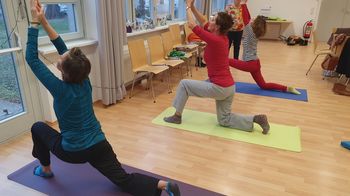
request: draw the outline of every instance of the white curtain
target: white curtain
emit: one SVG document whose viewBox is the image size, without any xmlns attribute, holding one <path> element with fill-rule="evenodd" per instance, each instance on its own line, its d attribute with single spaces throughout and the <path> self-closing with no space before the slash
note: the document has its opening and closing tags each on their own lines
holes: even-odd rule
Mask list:
<svg viewBox="0 0 350 196">
<path fill-rule="evenodd" d="M 101 75 L 102 97 L 102 101 L 104 105 L 110 105 L 115 103 L 118 101 L 123 99 L 126 94 L 126 90 L 124 85 L 123 76 L 123 70 L 124 58 L 123 47 L 126 42 L 126 30 L 124 12 L 124 0 L 96 0 L 97 11 L 97 15 L 99 46 L 100 67 Z"/>
</svg>

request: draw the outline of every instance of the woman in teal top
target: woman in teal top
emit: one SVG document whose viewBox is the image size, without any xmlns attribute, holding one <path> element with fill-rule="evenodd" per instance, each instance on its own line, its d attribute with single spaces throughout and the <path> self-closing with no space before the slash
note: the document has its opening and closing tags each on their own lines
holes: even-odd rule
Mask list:
<svg viewBox="0 0 350 196">
<path fill-rule="evenodd" d="M 36 0 L 31 0 L 31 5 L 32 19 L 31 26 L 28 30 L 28 37 L 26 53 L 26 61 L 39 81 L 46 87 L 53 97 L 54 101 L 54 108 L 58 121 L 60 133 L 54 129 L 42 122 L 38 122 L 33 125 L 31 129 L 33 142 L 33 156 L 39 160 L 41 165 L 34 168 L 34 175 L 40 176 L 46 178 L 54 177 L 50 165 L 50 152 L 65 162 L 74 163 L 83 163 L 88 162 L 101 173 L 125 191 L 133 195 L 160 195 L 163 189 L 170 195 L 181 195 L 178 186 L 174 183 L 168 182 L 146 175 L 135 173 L 128 174 L 121 166 L 112 148 L 101 129 L 101 126 L 94 113 L 92 102 L 92 89 L 91 84 L 88 78 L 91 68 L 91 63 L 78 47 L 68 50 L 63 40 L 46 20 L 42 5 Z M 38 57 L 38 25 L 41 24 L 59 53 L 60 58 L 57 64 L 57 68 L 62 74 L 62 80 L 55 76 Z"/>
</svg>

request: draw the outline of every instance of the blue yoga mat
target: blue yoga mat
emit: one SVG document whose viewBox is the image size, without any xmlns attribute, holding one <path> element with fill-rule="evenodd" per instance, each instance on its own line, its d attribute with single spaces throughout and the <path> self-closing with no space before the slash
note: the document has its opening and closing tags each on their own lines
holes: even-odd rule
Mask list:
<svg viewBox="0 0 350 196">
<path fill-rule="evenodd" d="M 299 101 L 303 101 L 307 102 L 308 100 L 307 91 L 304 89 L 297 89 L 300 93 L 301 91 L 301 95 L 294 95 L 294 94 L 277 91 L 265 90 L 261 89 L 257 84 L 248 83 L 240 82 L 235 82 L 236 86 L 236 91 L 237 93 L 250 94 L 255 95 L 272 97 L 286 99 L 294 100 Z"/>
<path fill-rule="evenodd" d="M 53 155 L 51 158 L 51 163 L 55 176 L 50 179 L 46 179 L 33 175 L 33 170 L 35 166 L 39 165 L 39 161 L 34 161 L 16 171 L 8 176 L 8 179 L 51 196 L 93 196 L 110 196 L 114 195 L 123 196 L 132 196 L 129 194 L 125 193 L 90 165 L 86 163 L 84 164 L 72 164 L 66 163 L 58 159 Z M 174 180 L 132 167 L 123 164 L 123 168 L 128 172 L 140 173 L 152 176 L 161 179 L 175 181 L 179 186 L 182 196 L 190 196 L 194 195 L 207 196 L 222 196 L 222 194 L 217 193 L 194 186 L 178 181 Z M 161 195 L 164 196 L 168 196 L 164 190 Z"/>
</svg>

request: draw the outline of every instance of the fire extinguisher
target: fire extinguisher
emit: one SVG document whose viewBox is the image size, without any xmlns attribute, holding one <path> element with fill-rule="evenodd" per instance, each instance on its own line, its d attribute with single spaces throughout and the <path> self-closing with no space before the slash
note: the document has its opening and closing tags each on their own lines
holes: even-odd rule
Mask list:
<svg viewBox="0 0 350 196">
<path fill-rule="evenodd" d="M 311 33 L 313 29 L 313 24 L 312 20 L 307 21 L 304 25 L 303 30 L 303 36 L 305 39 L 309 39 L 311 35 Z"/>
</svg>

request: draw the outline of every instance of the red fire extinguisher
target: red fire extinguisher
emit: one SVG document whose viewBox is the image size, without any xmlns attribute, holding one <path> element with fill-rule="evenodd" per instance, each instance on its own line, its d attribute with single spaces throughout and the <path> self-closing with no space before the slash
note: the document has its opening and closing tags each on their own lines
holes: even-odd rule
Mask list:
<svg viewBox="0 0 350 196">
<path fill-rule="evenodd" d="M 313 29 L 313 25 L 312 20 L 307 21 L 304 25 L 303 30 L 303 36 L 305 39 L 309 39 L 311 35 L 311 33 Z"/>
</svg>

